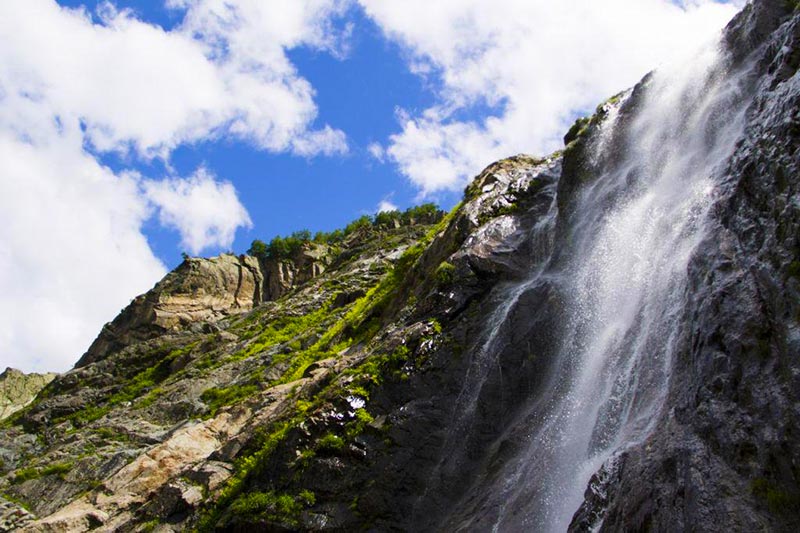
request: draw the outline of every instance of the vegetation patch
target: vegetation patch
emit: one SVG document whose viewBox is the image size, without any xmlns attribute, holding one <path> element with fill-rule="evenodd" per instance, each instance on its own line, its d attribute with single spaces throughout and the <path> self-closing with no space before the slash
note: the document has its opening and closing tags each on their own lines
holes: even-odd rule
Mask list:
<svg viewBox="0 0 800 533">
<path fill-rule="evenodd" d="M 202 393 L 201 400 L 206 403 L 209 409 L 208 417 L 213 417 L 218 411 L 222 407 L 236 403 L 254 394 L 259 391 L 259 387 L 253 384 L 236 385 L 235 384 L 227 387 L 216 387 L 208 389 Z"/>
<path fill-rule="evenodd" d="M 583 135 L 587 129 L 591 121 L 591 117 L 581 117 L 576 120 L 570 128 L 566 134 L 564 138 L 564 144 L 568 145 Z"/>
<path fill-rule="evenodd" d="M 265 492 L 252 492 L 242 496 L 232 503 L 230 510 L 236 522 L 250 524 L 265 521 L 275 522 L 293 527 L 298 525 L 300 516 L 304 509 L 313 505 L 316 499 L 314 493 L 305 490 L 293 496 L 285 493 L 277 493 L 273 491 Z"/>
<path fill-rule="evenodd" d="M 73 469 L 73 462 L 63 462 L 61 463 L 55 463 L 44 467 L 41 471 L 42 476 L 56 475 L 62 478 Z"/>
<path fill-rule="evenodd" d="M 23 468 L 16 471 L 11 481 L 14 484 L 18 484 L 33 479 L 37 479 L 41 477 L 41 473 L 37 468 L 33 467 L 26 467 L 28 468 Z"/>
<path fill-rule="evenodd" d="M 435 277 L 437 285 L 442 286 L 446 286 L 451 285 L 454 280 L 456 268 L 453 264 L 446 261 L 443 261 L 437 268 L 435 273 Z"/>
<path fill-rule="evenodd" d="M 19 484 L 29 480 L 36 479 L 45 476 L 56 475 L 63 479 L 66 474 L 70 472 L 73 466 L 73 462 L 63 462 L 59 463 L 54 463 L 41 469 L 34 467 L 28 467 L 17 470 L 11 480 L 12 484 Z"/>
<path fill-rule="evenodd" d="M 253 241 L 247 253 L 258 258 L 278 260 L 295 258 L 301 250 L 314 244 L 321 245 L 337 245 L 356 232 L 366 230 L 391 228 L 403 226 L 408 226 L 420 223 L 433 223 L 437 221 L 443 216 L 443 212 L 435 204 L 428 203 L 413 207 L 401 212 L 396 210 L 379 213 L 373 217 L 366 215 L 352 221 L 343 229 L 338 229 L 331 232 L 318 232 L 312 237 L 310 231 L 306 230 L 297 231 L 287 236 L 276 236 L 268 243 L 257 239 Z"/>
<path fill-rule="evenodd" d="M 94 430 L 95 434 L 107 441 L 125 442 L 129 442 L 130 438 L 127 434 L 113 429 L 108 427 L 101 427 Z"/>
<path fill-rule="evenodd" d="M 105 405 L 88 406 L 63 418 L 54 420 L 55 424 L 65 419 L 69 420 L 78 428 L 104 417 L 115 406 L 127 402 L 132 402 L 149 392 L 158 384 L 165 380 L 170 374 L 171 363 L 176 359 L 190 352 L 197 346 L 199 342 L 195 342 L 178 349 L 173 350 L 163 357 L 153 366 L 142 371 L 130 379 L 123 388 L 108 398 Z"/>
<path fill-rule="evenodd" d="M 254 453 L 238 458 L 234 465 L 234 473 L 220 493 L 216 501 L 210 507 L 205 510 L 198 523 L 198 531 L 214 531 L 218 522 L 222 517 L 224 510 L 231 507 L 235 501 L 246 497 L 243 492 L 249 479 L 259 476 L 263 471 L 271 454 L 286 437 L 291 429 L 299 422 L 294 420 L 278 422 L 272 425 L 270 430 L 259 431 L 256 440 Z"/>
<path fill-rule="evenodd" d="M 342 438 L 333 433 L 328 433 L 317 441 L 317 449 L 324 451 L 331 451 L 335 452 L 339 451 L 344 448 L 345 443 Z"/>
</svg>

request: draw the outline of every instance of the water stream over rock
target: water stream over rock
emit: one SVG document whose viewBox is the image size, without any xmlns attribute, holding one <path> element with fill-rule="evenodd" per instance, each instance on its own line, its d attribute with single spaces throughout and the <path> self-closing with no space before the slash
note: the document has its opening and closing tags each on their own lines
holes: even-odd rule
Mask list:
<svg viewBox="0 0 800 533">
<path fill-rule="evenodd" d="M 503 345 L 497 338 L 519 298 L 531 290 L 556 291 L 563 306 L 546 386 L 529 399 L 501 438 L 514 443 L 515 452 L 496 462 L 502 464 L 470 492 L 448 527 L 468 529 L 491 522 L 495 531 L 565 531 L 583 499 L 583 492 L 592 474 L 613 454 L 646 436 L 662 405 L 667 388 L 674 343 L 681 330 L 689 257 L 704 235 L 704 225 L 717 183 L 744 127 L 746 72 L 728 72 L 728 56 L 714 43 L 689 61 L 653 74 L 637 90 L 639 94 L 626 93 L 602 109 L 603 117 L 589 151 L 595 181 L 580 191 L 569 213 L 560 216 L 561 247 L 545 266 L 535 265 L 529 278 L 498 290 L 500 302 L 487 323 L 486 338 L 474 358 L 458 400 L 457 419 L 449 435 L 449 450 L 459 450 L 457 442 L 467 440 L 484 381 L 502 369 Z M 458 453 L 444 460 L 453 470 L 459 466 Z M 635 96 L 637 105 L 626 105 Z"/>
</svg>

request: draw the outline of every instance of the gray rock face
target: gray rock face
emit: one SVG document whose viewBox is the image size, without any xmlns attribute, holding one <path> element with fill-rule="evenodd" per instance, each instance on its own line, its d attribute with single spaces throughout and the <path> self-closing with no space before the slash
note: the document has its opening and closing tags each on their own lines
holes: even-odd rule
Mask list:
<svg viewBox="0 0 800 533">
<path fill-rule="evenodd" d="M 328 246 L 312 243 L 305 245 L 291 260 L 278 259 L 274 260 L 270 259 L 260 262 L 265 281 L 264 290 L 264 301 L 276 300 L 293 289 L 324 273 L 330 261 L 330 251 Z"/>
<path fill-rule="evenodd" d="M 26 374 L 13 368 L 7 368 L 0 376 L 0 420 L 4 419 L 28 405 L 44 387 L 54 379 L 57 374 L 53 373 L 39 374 L 34 373 Z"/>
<path fill-rule="evenodd" d="M 727 31 L 728 43 L 739 61 L 756 61 L 745 133 L 732 156 L 712 212 L 712 228 L 689 264 L 689 292 L 684 313 L 685 331 L 674 367 L 665 409 L 656 429 L 644 443 L 626 449 L 605 478 L 606 503 L 590 496 L 572 524 L 579 531 L 588 514 L 596 513 L 604 529 L 739 531 L 797 531 L 800 526 L 800 442 L 797 423 L 800 412 L 800 268 L 800 195 L 800 153 L 800 19 L 787 2 L 756 2 L 746 8 Z"/>
<path fill-rule="evenodd" d="M 797 531 L 800 512 L 800 445 L 796 425 L 799 405 L 798 314 L 798 174 L 800 78 L 797 74 L 800 18 L 788 2 L 758 1 L 745 9 L 726 31 L 724 42 L 730 51 L 727 75 L 736 78 L 736 100 L 743 111 L 743 132 L 715 172 L 719 178 L 699 242 L 693 247 L 681 277 L 686 283 L 675 297 L 670 366 L 653 389 L 664 392 L 638 441 L 621 441 L 589 482 L 583 504 L 576 502 L 569 530 L 655 531 Z M 540 484 L 560 483 L 527 458 L 550 454 L 555 447 L 531 446 L 531 436 L 546 418 L 561 371 L 557 358 L 568 324 L 569 295 L 561 289 L 570 264 L 581 259 L 570 257 L 587 194 L 598 196 L 598 179 L 624 156 L 624 144 L 603 137 L 603 117 L 618 112 L 619 139 L 635 129 L 637 117 L 648 101 L 649 77 L 627 96 L 622 110 L 605 104 L 583 132 L 574 135 L 563 159 L 546 164 L 524 159 L 487 169 L 466 192 L 470 200 L 419 260 L 419 268 L 430 273 L 444 259 L 456 267 L 453 286 L 434 288 L 416 279 L 417 315 L 441 317 L 448 340 L 428 351 L 425 371 L 402 384 L 388 385 L 370 397 L 388 422 L 391 451 L 367 446 L 367 458 L 359 462 L 343 458 L 336 468 L 345 473 L 323 484 L 333 493 L 341 490 L 358 501 L 358 517 L 338 515 L 338 528 L 369 524 L 377 529 L 444 530 L 536 529 L 536 516 L 525 526 L 527 506 L 541 495 Z M 541 183 L 558 183 L 556 222 L 551 224 L 547 187 L 528 189 L 525 176 L 552 176 Z M 539 268 L 544 257 L 546 273 L 530 284 L 514 282 Z M 522 197 L 536 216 L 527 218 L 524 210 L 508 209 Z M 595 435 L 591 444 L 601 446 L 603 435 Z"/>
</svg>

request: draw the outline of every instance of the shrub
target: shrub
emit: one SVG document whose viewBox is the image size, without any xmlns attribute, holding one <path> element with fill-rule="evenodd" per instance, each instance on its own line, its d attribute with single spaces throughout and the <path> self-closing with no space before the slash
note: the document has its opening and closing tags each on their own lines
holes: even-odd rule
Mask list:
<svg viewBox="0 0 800 533">
<path fill-rule="evenodd" d="M 347 236 L 363 228 L 371 228 L 373 224 L 373 220 L 369 215 L 365 215 L 349 223 L 345 228 L 344 232 L 345 236 Z"/>
<path fill-rule="evenodd" d="M 40 478 L 41 474 L 38 469 L 33 467 L 29 467 L 17 470 L 12 480 L 12 484 L 18 484 L 24 482 L 28 480 Z"/>
<path fill-rule="evenodd" d="M 383 211 L 376 214 L 374 221 L 374 225 L 380 227 L 387 227 L 389 228 L 394 227 L 395 223 L 399 224 L 402 217 L 401 211 L 393 210 L 391 211 Z"/>
</svg>

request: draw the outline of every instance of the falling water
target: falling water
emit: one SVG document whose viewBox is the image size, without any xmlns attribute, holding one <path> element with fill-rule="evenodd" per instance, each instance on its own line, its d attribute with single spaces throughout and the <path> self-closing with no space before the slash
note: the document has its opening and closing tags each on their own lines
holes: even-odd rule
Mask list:
<svg viewBox="0 0 800 533">
<path fill-rule="evenodd" d="M 692 60 L 652 75 L 626 111 L 628 93 L 610 111 L 592 139 L 595 152 L 589 158 L 597 173 L 574 201 L 568 238 L 562 241 L 561 260 L 533 273 L 531 278 L 505 291 L 510 300 L 496 310 L 477 371 L 504 357 L 502 351 L 492 352 L 499 326 L 522 293 L 537 283 L 554 283 L 566 304 L 565 332 L 551 358 L 550 383 L 512 423 L 504 438 L 514 434 L 520 450 L 500 468 L 501 472 L 485 478 L 450 521 L 450 527 L 476 529 L 476 520 L 463 520 L 464 515 L 487 514 L 496 531 L 565 531 L 581 502 L 589 478 L 609 457 L 646 437 L 661 408 L 667 388 L 672 357 L 680 332 L 688 263 L 693 251 L 702 238 L 715 186 L 744 127 L 746 72 L 728 72 L 726 55 L 711 45 Z M 481 386 L 471 375 L 460 404 L 474 411 L 474 399 Z"/>
<path fill-rule="evenodd" d="M 627 131 L 616 132 L 617 114 L 610 113 L 595 144 L 601 150 L 609 144 L 605 136 L 624 135 L 622 156 L 611 158 L 594 184 L 581 193 L 576 211 L 580 215 L 563 288 L 569 307 L 569 327 L 558 356 L 558 379 L 551 399 L 531 412 L 534 427 L 527 450 L 507 479 L 507 495 L 516 514 L 499 513 L 497 526 L 521 524 L 539 531 L 565 531 L 580 504 L 590 476 L 616 451 L 646 437 L 664 399 L 684 299 L 688 261 L 702 235 L 715 184 L 743 129 L 745 108 L 740 77 L 726 72 L 724 55 L 715 47 L 708 47 L 691 62 L 653 75 Z"/>
</svg>

